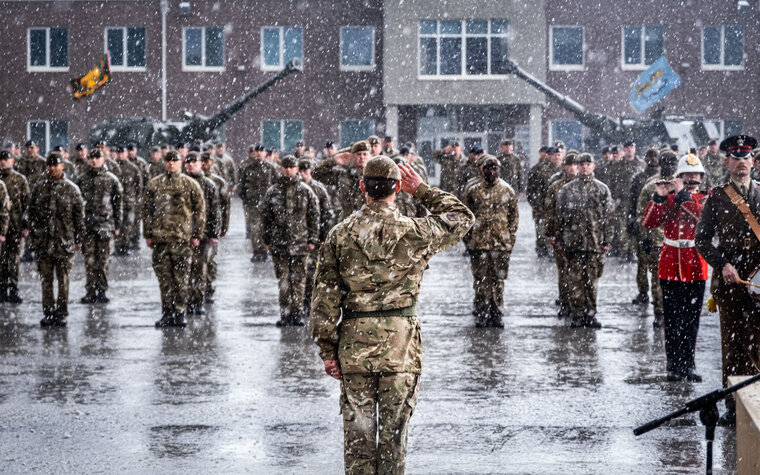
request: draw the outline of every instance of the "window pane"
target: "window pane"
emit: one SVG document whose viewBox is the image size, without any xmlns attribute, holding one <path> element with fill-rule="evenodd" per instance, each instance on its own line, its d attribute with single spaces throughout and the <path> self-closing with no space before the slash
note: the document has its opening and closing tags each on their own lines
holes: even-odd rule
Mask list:
<svg viewBox="0 0 760 475">
<path fill-rule="evenodd" d="M 357 141 L 365 139 L 374 133 L 374 122 L 371 120 L 347 120 L 340 123 L 340 137 L 341 147 L 347 147 Z"/>
<path fill-rule="evenodd" d="M 471 34 L 469 33 L 476 34 L 488 34 L 488 20 L 474 20 L 466 22 L 466 33 Z"/>
<path fill-rule="evenodd" d="M 724 136 L 729 137 L 735 135 L 742 134 L 744 131 L 744 121 L 740 119 L 730 119 L 728 120 L 724 120 Z"/>
<path fill-rule="evenodd" d="M 437 40 L 434 38 L 420 38 L 420 75 L 437 75 Z"/>
<path fill-rule="evenodd" d="M 508 72 L 506 60 L 508 59 L 508 52 L 507 37 L 491 37 L 491 74 L 507 74 Z"/>
<path fill-rule="evenodd" d="M 704 64 L 715 65 L 720 64 L 720 50 L 721 46 L 720 41 L 720 27 L 705 27 L 703 31 L 703 43 L 704 55 L 703 60 Z"/>
<path fill-rule="evenodd" d="M 625 64 L 641 64 L 641 27 L 624 27 L 624 58 Z"/>
<path fill-rule="evenodd" d="M 582 125 L 576 121 L 552 121 L 552 138 L 554 141 L 561 140 L 565 143 L 566 149 L 573 149 L 582 150 Z"/>
<path fill-rule="evenodd" d="M 507 30 L 508 24 L 507 20 L 491 20 L 491 34 L 507 34 Z"/>
<path fill-rule="evenodd" d="M 437 21 L 426 20 L 424 21 L 420 21 L 420 34 L 436 34 L 436 29 Z"/>
<path fill-rule="evenodd" d="M 50 67 L 64 67 L 68 66 L 68 40 L 67 29 L 61 28 L 50 28 Z"/>
<path fill-rule="evenodd" d="M 262 144 L 267 148 L 280 148 L 280 121 L 268 120 L 262 121 Z"/>
<path fill-rule="evenodd" d="M 440 71 L 441 75 L 461 75 L 461 67 L 462 47 L 460 38 L 441 38 L 441 43 L 440 62 L 441 60 Z"/>
<path fill-rule="evenodd" d="M 65 148 L 68 148 L 68 121 L 57 121 L 53 120 L 55 121 L 50 121 L 50 145 L 49 143 L 51 149 L 59 145 Z"/>
<path fill-rule="evenodd" d="M 145 58 L 145 28 L 128 28 L 127 32 L 127 65 L 133 67 L 143 67 L 146 65 Z"/>
<path fill-rule="evenodd" d="M 46 139 L 46 130 L 47 126 L 46 122 L 42 121 L 33 121 L 29 123 L 29 140 L 34 140 L 38 144 L 40 149 L 39 152 L 43 156 L 47 154 L 48 149 Z"/>
<path fill-rule="evenodd" d="M 107 29 L 107 46 L 110 57 L 111 64 L 114 66 L 124 66 L 123 41 L 123 29 L 119 28 Z"/>
<path fill-rule="evenodd" d="M 294 151 L 296 142 L 302 139 L 302 130 L 303 128 L 302 121 L 284 121 L 284 137 L 283 150 L 290 152 Z"/>
<path fill-rule="evenodd" d="M 222 27 L 206 27 L 206 62 L 205 66 L 214 67 L 224 66 L 224 31 Z"/>
<path fill-rule="evenodd" d="M 650 65 L 662 56 L 664 51 L 663 32 L 663 26 L 646 26 L 645 47 L 645 64 Z"/>
<path fill-rule="evenodd" d="M 461 21 L 440 21 L 440 34 L 461 34 Z"/>
<path fill-rule="evenodd" d="M 724 57 L 724 65 L 737 66 L 743 64 L 743 32 L 741 26 L 724 26 L 724 33 L 725 46 Z"/>
<path fill-rule="evenodd" d="M 372 36 L 373 29 L 361 27 L 348 27 L 341 29 L 342 54 L 341 59 L 341 64 L 345 66 L 370 66 L 374 64 L 372 52 Z"/>
<path fill-rule="evenodd" d="M 263 36 L 264 64 L 268 66 L 280 66 L 280 44 L 279 46 L 280 38 L 280 32 L 279 28 L 263 28 Z"/>
<path fill-rule="evenodd" d="M 466 40 L 466 58 L 467 74 L 488 74 L 488 49 L 487 38 L 481 37 L 468 37 Z"/>
<path fill-rule="evenodd" d="M 46 66 L 46 30 L 42 29 L 32 29 L 30 32 L 30 43 L 29 47 L 30 53 L 30 66 Z"/>
<path fill-rule="evenodd" d="M 185 30 L 185 64 L 189 66 L 202 66 L 202 30 L 199 28 L 189 28 Z"/>
<path fill-rule="evenodd" d="M 284 39 L 283 66 L 291 60 L 295 58 L 303 59 L 302 29 L 299 27 L 288 27 L 284 29 Z"/>
<path fill-rule="evenodd" d="M 583 65 L 583 35 L 582 28 L 576 27 L 557 27 L 553 29 L 553 63 L 559 65 Z"/>
</svg>

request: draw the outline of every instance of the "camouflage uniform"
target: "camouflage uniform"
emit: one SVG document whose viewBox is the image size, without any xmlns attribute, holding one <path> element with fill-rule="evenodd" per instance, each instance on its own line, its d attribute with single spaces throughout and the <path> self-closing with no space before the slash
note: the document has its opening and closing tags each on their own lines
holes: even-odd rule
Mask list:
<svg viewBox="0 0 760 475">
<path fill-rule="evenodd" d="M 706 186 L 711 187 L 716 187 L 729 182 L 728 171 L 725 165 L 725 157 L 719 152 L 714 153 L 708 152 L 702 160 L 703 166 L 706 172 L 705 176 Z"/>
<path fill-rule="evenodd" d="M 590 176 L 581 175 L 570 181 L 560 189 L 556 205 L 556 233 L 558 242 L 567 258 L 569 293 L 569 302 L 574 326 L 596 326 L 596 308 L 598 281 L 602 274 L 604 263 L 604 247 L 608 246 L 614 235 L 609 220 L 613 207 L 611 195 L 606 185 Z"/>
<path fill-rule="evenodd" d="M 101 166 L 97 168 L 92 167 L 83 175 L 79 179 L 77 183 L 80 189 L 84 203 L 84 232 L 82 246 L 86 275 L 86 281 L 85 285 L 86 295 L 83 303 L 92 303 L 105 300 L 105 294 L 108 288 L 108 267 L 113 245 L 114 230 L 120 229 L 122 217 L 122 199 L 123 189 L 117 177 Z"/>
<path fill-rule="evenodd" d="M 517 155 L 510 153 L 500 153 L 497 157 L 501 164 L 502 177 L 511 187 L 518 195 L 522 190 L 523 176 L 523 166 L 521 160 Z"/>
<path fill-rule="evenodd" d="M 263 209 L 261 202 L 266 192 L 279 173 L 275 165 L 267 161 L 254 158 L 249 158 L 240 166 L 237 192 L 242 200 L 245 214 L 246 228 L 246 235 L 250 240 L 253 254 L 255 259 L 265 259 L 266 251 L 262 238 L 263 231 L 261 222 Z"/>
<path fill-rule="evenodd" d="M 12 303 L 22 303 L 18 293 L 18 277 L 22 238 L 22 233 L 29 196 L 29 188 L 25 177 L 10 167 L 9 169 L 0 170 L 0 177 L 5 185 L 10 199 L 10 219 L 5 243 L 0 247 L 0 299 L 7 300 Z"/>
<path fill-rule="evenodd" d="M 316 165 L 313 169 L 312 174 L 313 179 L 317 180 L 325 186 L 331 199 L 332 208 L 337 220 L 342 216 L 342 212 L 339 199 L 338 186 L 341 175 L 347 173 L 347 169 L 343 166 L 336 163 L 334 157 L 331 156 L 326 158 L 321 162 Z"/>
<path fill-rule="evenodd" d="M 634 249 L 634 243 L 628 232 L 628 227 L 631 198 L 631 178 L 642 169 L 642 162 L 637 159 L 629 160 L 625 159 L 613 162 L 608 171 L 609 189 L 613 198 L 614 210 L 612 217 L 612 225 L 615 237 L 612 243 L 612 253 L 633 261 Z"/>
<path fill-rule="evenodd" d="M 466 161 L 461 155 L 457 157 L 453 155 L 445 153 L 443 150 L 436 150 L 431 157 L 441 165 L 440 178 L 439 182 L 441 190 L 455 194 L 458 192 L 458 181 L 459 169 Z"/>
<path fill-rule="evenodd" d="M 119 236 L 117 236 L 115 245 L 117 255 L 128 255 L 132 245 L 131 238 L 134 232 L 135 227 L 139 227 L 137 206 L 139 206 L 143 188 L 142 177 L 142 173 L 138 166 L 128 160 L 118 160 L 119 169 L 113 172 L 117 177 L 123 188 L 122 201 L 123 212 Z"/>
<path fill-rule="evenodd" d="M 338 174 L 338 197 L 340 204 L 341 214 L 339 218 L 339 222 L 344 220 L 354 212 L 362 208 L 365 201 L 364 195 L 361 190 L 359 183 L 361 179 L 361 171 L 353 167 L 347 167 L 345 173 Z"/>
<path fill-rule="evenodd" d="M 43 178 L 46 171 L 46 159 L 38 155 L 31 157 L 25 154 L 16 161 L 14 168 L 27 179 L 29 186 L 33 188 L 39 180 Z"/>
<path fill-rule="evenodd" d="M 463 200 L 468 187 L 472 185 L 480 179 L 481 175 L 479 164 L 479 160 L 475 161 L 468 159 L 459 169 L 459 173 L 457 177 L 458 181 L 458 187 L 457 196 Z"/>
<path fill-rule="evenodd" d="M 316 286 L 312 304 L 311 332 L 318 346 L 322 360 L 338 360 L 342 374 L 340 401 L 344 424 L 344 452 L 346 473 L 404 473 L 408 424 L 416 404 L 421 363 L 421 344 L 420 327 L 415 308 L 423 273 L 434 254 L 457 243 L 475 221 L 472 213 L 452 195 L 421 184 L 414 195 L 433 213 L 428 217 L 414 219 L 402 216 L 392 204 L 374 201 L 332 229 L 321 249 Z"/>
<path fill-rule="evenodd" d="M 189 275 L 192 253 L 191 239 L 202 239 L 205 226 L 206 213 L 203 192 L 195 180 L 178 172 L 166 172 L 151 180 L 147 188 L 143 200 L 143 233 L 146 240 L 150 239 L 153 243 L 153 267 L 160 285 L 162 309 L 163 316 L 168 318 L 184 316 L 188 294 Z"/>
<path fill-rule="evenodd" d="M 152 161 L 148 164 L 147 169 L 147 179 L 145 183 L 145 187 L 147 188 L 147 185 L 152 179 L 161 174 L 165 172 L 164 168 L 163 163 L 160 159 L 159 161 Z"/>
<path fill-rule="evenodd" d="M 229 154 L 225 153 L 220 156 L 215 154 L 214 157 L 219 170 L 219 174 L 225 181 L 228 187 L 228 193 L 232 191 L 232 189 L 238 182 L 238 175 L 234 160 Z"/>
<path fill-rule="evenodd" d="M 130 249 L 135 250 L 139 250 L 139 243 L 141 234 L 140 229 L 142 221 L 141 206 L 140 200 L 141 200 L 144 188 L 150 179 L 148 173 L 148 164 L 146 160 L 139 156 L 134 157 L 136 158 L 127 158 L 130 162 L 137 166 L 141 174 L 141 185 L 134 208 L 135 210 L 135 218 L 129 238 Z"/>
<path fill-rule="evenodd" d="M 493 326 L 502 327 L 504 282 L 507 277 L 510 256 L 515 242 L 519 219 L 516 193 L 508 183 L 500 179 L 493 183 L 488 183 L 482 178 L 465 192 L 464 203 L 473 213 L 476 219 L 470 231 L 465 238 L 465 243 L 469 253 L 473 278 L 474 298 L 474 312 L 477 326 Z"/>
<path fill-rule="evenodd" d="M 202 313 L 202 305 L 205 299 L 208 276 L 208 269 L 207 264 L 212 251 L 210 239 L 218 239 L 221 231 L 221 213 L 219 192 L 216 185 L 212 179 L 207 177 L 202 172 L 197 175 L 186 175 L 196 181 L 202 190 L 205 203 L 205 227 L 200 239 L 200 245 L 192 248 L 190 272 L 188 302 L 188 313 Z"/>
<path fill-rule="evenodd" d="M 547 240 L 557 239 L 556 204 L 560 189 L 566 184 L 577 177 L 568 175 L 562 170 L 556 177 L 550 185 L 546 193 L 544 208 L 544 229 Z M 563 250 L 555 247 L 554 255 L 558 273 L 558 289 L 559 311 L 558 316 L 563 317 L 570 316 L 569 292 L 570 284 L 569 279 L 570 277 L 568 265 L 568 260 Z"/>
<path fill-rule="evenodd" d="M 317 180 L 312 179 L 311 183 L 308 185 L 316 195 L 320 211 L 320 219 L 319 244 L 315 250 L 309 253 L 307 260 L 306 281 L 304 297 L 304 312 L 307 316 L 310 312 L 311 299 L 316 275 L 319 247 L 324 242 L 329 231 L 335 224 L 336 217 L 332 208 L 331 199 L 325 186 Z"/>
<path fill-rule="evenodd" d="M 561 169 L 546 158 L 531 168 L 527 178 L 526 197 L 532 209 L 532 215 L 536 231 L 536 253 L 540 256 L 546 256 L 549 252 L 549 246 L 546 239 L 544 216 L 544 209 L 546 193 L 549 179 Z"/>
<path fill-rule="evenodd" d="M 220 227 L 219 238 L 223 237 L 228 233 L 230 221 L 231 203 L 229 189 L 228 185 L 222 177 L 209 171 L 204 172 L 205 176 L 213 180 L 217 188 L 219 195 L 220 217 Z M 218 252 L 219 243 L 208 243 L 209 249 L 207 264 L 206 297 L 207 302 L 213 302 L 213 296 L 215 292 L 214 282 L 216 281 L 218 268 L 216 259 Z"/>
<path fill-rule="evenodd" d="M 643 209 L 639 210 L 639 203 L 641 199 L 641 192 L 648 181 L 653 177 L 660 177 L 660 171 L 659 165 L 647 165 L 645 169 L 635 174 L 631 180 L 629 198 L 630 198 L 629 209 L 628 234 L 634 241 L 637 260 L 637 266 L 636 279 L 639 297 L 635 299 L 637 302 L 646 303 L 643 299 L 648 295 L 650 286 L 648 278 L 648 273 L 652 267 L 651 262 L 652 258 L 659 261 L 659 254 L 652 254 L 652 249 L 649 243 L 645 243 L 641 238 L 641 228 L 642 230 L 641 220 L 643 213 Z M 651 278 L 652 282 L 659 280 L 657 274 L 653 274 Z M 652 194 L 650 191 L 649 197 L 650 199 Z"/>
<path fill-rule="evenodd" d="M 297 177 L 280 176 L 268 190 L 263 200 L 262 226 L 263 230 L 262 237 L 264 243 L 270 250 L 279 284 L 280 325 L 302 325 L 302 316 L 304 296 L 306 284 L 306 262 L 309 254 L 308 245 L 318 246 L 320 237 L 319 218 L 320 209 L 315 193 Z"/>
<path fill-rule="evenodd" d="M 31 194 L 28 209 L 28 228 L 31 232 L 30 237 L 31 245 L 37 259 L 37 265 L 42 281 L 42 306 L 46 319 L 64 320 L 68 313 L 69 274 L 78 245 L 82 243 L 84 232 L 84 206 L 80 191 L 76 185 L 66 178 L 55 180 L 47 173 L 36 184 Z M 54 275 L 58 280 L 58 296 L 54 298 Z"/>
</svg>

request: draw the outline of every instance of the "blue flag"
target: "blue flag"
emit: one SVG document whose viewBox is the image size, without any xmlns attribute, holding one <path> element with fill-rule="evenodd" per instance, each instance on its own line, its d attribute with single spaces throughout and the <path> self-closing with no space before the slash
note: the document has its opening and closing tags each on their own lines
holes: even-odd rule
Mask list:
<svg viewBox="0 0 760 475">
<path fill-rule="evenodd" d="M 639 75 L 631 90 L 630 97 L 632 104 L 641 114 L 647 109 L 681 84 L 681 79 L 670 67 L 664 55 L 657 60 L 645 71 Z"/>
</svg>

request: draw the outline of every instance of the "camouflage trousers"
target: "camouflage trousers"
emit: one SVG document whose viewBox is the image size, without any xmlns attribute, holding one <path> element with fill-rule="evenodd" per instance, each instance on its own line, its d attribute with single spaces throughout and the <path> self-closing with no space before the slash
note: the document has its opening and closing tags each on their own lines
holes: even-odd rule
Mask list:
<svg viewBox="0 0 760 475">
<path fill-rule="evenodd" d="M 416 406 L 419 387 L 419 374 L 409 373 L 370 373 L 366 374 L 344 374 L 341 383 L 341 411 L 344 423 L 344 461 L 346 474 L 399 474 L 404 473 L 409 422 Z"/>
<path fill-rule="evenodd" d="M 185 313 L 188 295 L 189 275 L 193 250 L 189 243 L 170 242 L 172 243 L 158 243 L 154 244 L 152 259 L 153 268 L 159 282 L 161 296 L 162 312 L 166 314 L 172 311 L 180 313 Z"/>
<path fill-rule="evenodd" d="M 212 283 L 216 282 L 218 269 L 217 264 L 217 257 L 219 242 L 215 243 L 208 243 L 207 263 L 206 264 L 207 269 L 206 274 L 206 294 L 212 294 L 216 291 Z"/>
<path fill-rule="evenodd" d="M 303 307 L 304 297 L 306 282 L 306 264 L 307 256 L 303 255 L 290 255 L 277 253 L 273 253 L 272 257 L 274 266 L 275 274 L 278 279 L 279 301 L 281 316 L 285 318 L 293 314 L 302 312 Z"/>
<path fill-rule="evenodd" d="M 663 315 L 663 295 L 658 274 L 661 247 L 653 247 L 649 253 L 644 252 L 641 247 L 641 243 L 637 245 L 637 267 L 636 280 L 639 294 L 648 295 L 651 281 L 651 287 L 652 303 L 655 315 Z"/>
<path fill-rule="evenodd" d="M 536 235 L 536 240 L 535 249 L 538 256 L 541 257 L 549 255 L 550 251 L 550 247 L 548 240 L 545 235 L 545 222 L 543 212 L 539 210 L 533 209 L 532 215 L 535 227 Z"/>
<path fill-rule="evenodd" d="M 17 289 L 22 238 L 19 234 L 9 232 L 4 243 L 0 247 L 0 292 L 10 288 Z"/>
<path fill-rule="evenodd" d="M 116 238 L 115 246 L 117 253 L 123 253 L 129 251 L 132 244 L 131 240 L 135 229 L 135 205 L 132 203 L 127 203 L 125 202 L 123 206 L 123 218 L 119 234 Z"/>
<path fill-rule="evenodd" d="M 204 300 L 208 277 L 207 275 L 208 271 L 207 262 L 208 264 L 208 257 L 211 251 L 209 241 L 201 241 L 200 246 L 191 248 L 192 252 L 189 280 L 189 285 L 188 304 L 196 306 L 203 304 Z"/>
<path fill-rule="evenodd" d="M 603 272 L 604 264 L 604 255 L 596 252 L 569 252 L 565 254 L 567 258 L 568 286 L 568 301 L 573 319 L 581 319 L 597 315 L 597 301 L 598 281 Z"/>
<path fill-rule="evenodd" d="M 137 203 L 134 208 L 135 212 L 135 215 L 131 231 L 131 234 L 129 238 L 130 248 L 135 250 L 139 249 L 140 245 L 141 234 L 141 226 L 142 220 L 141 207 L 140 203 Z"/>
<path fill-rule="evenodd" d="M 473 278 L 474 298 L 474 305 L 476 314 L 489 315 L 491 310 L 500 311 L 503 306 L 504 282 L 507 277 L 509 265 L 510 252 L 498 251 L 470 250 L 469 253 Z"/>
<path fill-rule="evenodd" d="M 623 257 L 633 254 L 634 250 L 634 244 L 627 230 L 627 214 L 628 213 L 616 210 L 611 216 L 611 224 L 613 231 L 613 239 L 611 245 L 611 250 L 613 254 Z"/>
<path fill-rule="evenodd" d="M 43 312 L 45 316 L 68 316 L 68 311 L 69 279 L 69 275 L 73 262 L 73 255 L 54 256 L 48 255 L 37 255 L 37 262 L 38 271 L 40 275 L 42 283 L 42 300 Z M 58 290 L 57 299 L 54 293 L 54 285 L 56 278 L 58 282 Z"/>
<path fill-rule="evenodd" d="M 246 226 L 246 236 L 250 241 L 253 254 L 266 254 L 266 249 L 262 237 L 262 220 L 260 207 L 256 204 L 252 204 L 244 203 L 244 211 Z"/>
<path fill-rule="evenodd" d="M 306 268 L 306 279 L 304 297 L 304 309 L 307 315 L 310 311 L 311 299 L 315 282 L 317 268 L 318 256 L 318 249 L 307 255 Z"/>
<path fill-rule="evenodd" d="M 113 250 L 113 239 L 109 236 L 94 234 L 87 234 L 83 241 L 82 250 L 86 275 L 85 289 L 87 294 L 94 294 L 104 292 L 108 289 L 108 271 L 110 256 Z"/>
<path fill-rule="evenodd" d="M 569 279 L 568 260 L 563 251 L 556 248 L 554 250 L 554 255 L 558 273 L 558 299 L 560 303 L 560 314 L 564 314 L 569 313 L 570 309 L 569 298 L 569 290 L 570 286 Z"/>
</svg>

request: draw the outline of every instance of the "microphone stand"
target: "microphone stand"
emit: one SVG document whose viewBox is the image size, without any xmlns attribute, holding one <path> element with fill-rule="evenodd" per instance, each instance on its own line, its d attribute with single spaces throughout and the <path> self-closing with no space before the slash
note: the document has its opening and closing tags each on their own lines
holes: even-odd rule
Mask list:
<svg viewBox="0 0 760 475">
<path fill-rule="evenodd" d="M 693 412 L 699 411 L 700 420 L 705 427 L 705 437 L 707 444 L 707 448 L 706 471 L 707 475 L 712 475 L 713 455 L 713 443 L 716 425 L 719 419 L 719 413 L 717 407 L 717 403 L 729 395 L 760 380 L 760 373 L 730 387 L 719 389 L 701 396 L 686 403 L 684 407 L 667 415 L 644 424 L 634 429 L 634 435 L 638 436 L 650 431 L 660 426 L 670 420 L 684 415 Z"/>
</svg>

